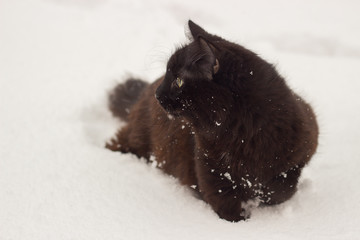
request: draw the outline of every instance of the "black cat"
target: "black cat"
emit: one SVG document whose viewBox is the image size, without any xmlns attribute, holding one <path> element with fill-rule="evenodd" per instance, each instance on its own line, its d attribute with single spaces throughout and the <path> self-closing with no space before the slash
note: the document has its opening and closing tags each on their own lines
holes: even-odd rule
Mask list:
<svg viewBox="0 0 360 240">
<path fill-rule="evenodd" d="M 204 201 L 208 202 L 221 218 L 231 221 L 238 221 L 246 218 L 244 207 L 247 201 L 257 199 L 264 204 L 279 204 L 290 198 L 296 191 L 298 179 L 304 166 L 309 162 L 317 147 L 318 129 L 315 116 L 310 106 L 291 90 L 273 66 L 243 47 L 208 33 L 190 20 L 189 26 L 192 37 L 192 42 L 176 51 L 169 59 L 166 74 L 151 85 L 135 79 L 131 79 L 117 87 L 110 96 L 110 108 L 115 115 L 128 122 L 106 146 L 111 150 L 134 153 L 138 156 L 157 162 L 157 166 L 165 172 L 178 178 L 181 183 L 192 187 L 197 190 Z"/>
</svg>

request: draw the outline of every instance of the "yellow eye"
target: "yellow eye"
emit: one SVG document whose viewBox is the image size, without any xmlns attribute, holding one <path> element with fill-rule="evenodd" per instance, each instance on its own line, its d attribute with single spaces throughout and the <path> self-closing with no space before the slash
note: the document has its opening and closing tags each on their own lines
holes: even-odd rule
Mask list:
<svg viewBox="0 0 360 240">
<path fill-rule="evenodd" d="M 183 79 L 182 79 L 178 77 L 177 77 L 175 81 L 175 82 L 178 88 L 179 87 L 180 89 L 180 86 L 181 88 L 184 83 Z"/>
</svg>

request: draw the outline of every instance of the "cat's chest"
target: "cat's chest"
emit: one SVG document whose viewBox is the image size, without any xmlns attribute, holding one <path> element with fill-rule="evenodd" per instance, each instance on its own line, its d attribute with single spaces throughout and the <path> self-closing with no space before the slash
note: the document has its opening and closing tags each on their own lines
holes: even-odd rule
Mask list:
<svg viewBox="0 0 360 240">
<path fill-rule="evenodd" d="M 246 179 L 257 180 L 262 178 L 262 168 L 257 160 L 247 153 L 248 145 L 244 139 L 238 139 L 238 141 L 230 141 L 223 138 L 218 140 L 214 139 L 213 141 L 203 141 L 197 136 L 195 136 L 195 161 L 199 161 L 204 166 L 210 170 L 214 169 L 220 174 L 224 174 L 229 173 L 240 181 Z"/>
</svg>

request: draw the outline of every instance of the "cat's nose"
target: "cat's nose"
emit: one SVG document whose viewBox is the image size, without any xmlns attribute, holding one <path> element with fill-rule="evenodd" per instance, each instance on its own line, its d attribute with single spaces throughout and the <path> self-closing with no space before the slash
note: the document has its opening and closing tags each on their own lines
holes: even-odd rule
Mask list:
<svg viewBox="0 0 360 240">
<path fill-rule="evenodd" d="M 167 97 L 162 95 L 156 94 L 155 93 L 155 97 L 160 104 L 162 104 L 167 101 Z"/>
<path fill-rule="evenodd" d="M 155 95 L 154 95 L 158 102 L 159 101 L 161 104 L 162 100 L 161 95 L 156 92 Z"/>
<path fill-rule="evenodd" d="M 163 99 L 160 94 L 159 95 L 156 91 L 155 95 L 155 99 L 156 98 L 158 102 L 162 104 L 163 103 Z"/>
<path fill-rule="evenodd" d="M 155 92 L 155 97 L 157 100 L 161 102 L 162 96 L 165 94 L 161 94 L 161 89 L 158 88 Z"/>
</svg>

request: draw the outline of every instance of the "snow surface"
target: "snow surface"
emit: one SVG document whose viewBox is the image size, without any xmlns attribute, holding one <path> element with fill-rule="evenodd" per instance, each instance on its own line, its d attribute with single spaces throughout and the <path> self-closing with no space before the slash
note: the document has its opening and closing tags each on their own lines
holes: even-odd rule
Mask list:
<svg viewBox="0 0 360 240">
<path fill-rule="evenodd" d="M 360 2 L 347 0 L 329 1 L 314 1 L 258 0 L 254 1 L 126 0 L 0 0 L 0 239 L 238 239 L 360 239 L 360 139 L 360 77 Z M 251 219 L 245 222 L 232 223 L 219 219 L 209 206 L 192 195 L 191 191 L 179 185 L 177 181 L 133 156 L 110 152 L 103 145 L 121 124 L 111 117 L 106 107 L 106 94 L 115 84 L 131 74 L 151 81 L 160 76 L 164 70 L 166 61 L 177 45 L 185 43 L 184 26 L 189 17 L 207 30 L 248 47 L 275 64 L 294 89 L 312 103 L 317 113 L 321 131 L 318 152 L 303 174 L 298 192 L 290 201 L 278 206 L 254 210 Z"/>
</svg>

